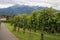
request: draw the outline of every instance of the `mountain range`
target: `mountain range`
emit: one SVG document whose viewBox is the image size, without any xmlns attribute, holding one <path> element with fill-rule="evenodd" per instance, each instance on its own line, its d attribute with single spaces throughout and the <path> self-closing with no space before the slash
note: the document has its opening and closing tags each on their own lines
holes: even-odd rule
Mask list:
<svg viewBox="0 0 60 40">
<path fill-rule="evenodd" d="M 45 8 L 45 7 L 33 6 L 21 5 L 16 5 L 6 8 L 0 8 L 0 14 L 14 14 L 25 13 L 29 14 L 34 10 L 39 10 L 43 8 Z"/>
</svg>

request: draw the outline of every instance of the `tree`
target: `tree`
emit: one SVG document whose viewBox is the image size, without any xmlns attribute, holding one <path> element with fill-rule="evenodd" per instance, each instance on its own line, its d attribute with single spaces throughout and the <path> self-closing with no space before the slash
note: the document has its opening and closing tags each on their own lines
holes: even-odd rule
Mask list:
<svg viewBox="0 0 60 40">
<path fill-rule="evenodd" d="M 49 28 L 50 25 L 49 24 L 50 17 L 51 19 L 53 15 L 52 13 L 54 13 L 53 9 L 49 8 L 47 8 L 45 9 L 40 10 L 39 22 L 40 26 L 39 24 L 40 27 L 38 28 L 41 28 L 42 33 L 41 34 L 41 40 L 43 40 L 43 34 L 44 36 L 43 32 L 47 26 Z"/>
<path fill-rule="evenodd" d="M 36 33 L 37 27 L 37 18 L 38 12 L 39 11 L 36 10 L 32 11 L 31 18 L 32 27 Z"/>
<path fill-rule="evenodd" d="M 54 20 L 58 20 L 57 21 L 55 25 L 56 26 L 55 29 L 57 32 L 60 32 L 60 13 L 58 12 L 55 13 L 55 17 L 56 19 Z"/>
<path fill-rule="evenodd" d="M 27 28 L 27 14 L 23 14 L 22 17 L 22 21 L 23 29 L 23 33 L 25 33 L 25 29 Z"/>
<path fill-rule="evenodd" d="M 13 21 L 14 29 L 12 30 L 16 31 L 16 28 L 18 24 L 18 16 L 15 16 L 13 19 Z"/>
</svg>

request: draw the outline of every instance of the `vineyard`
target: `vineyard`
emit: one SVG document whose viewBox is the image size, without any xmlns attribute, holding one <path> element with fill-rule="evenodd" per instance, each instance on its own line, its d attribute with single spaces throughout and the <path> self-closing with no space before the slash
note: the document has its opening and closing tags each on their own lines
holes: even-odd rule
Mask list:
<svg viewBox="0 0 60 40">
<path fill-rule="evenodd" d="M 8 16 L 7 19 L 7 23 L 4 24 L 6 25 L 9 30 L 10 28 L 10 31 L 14 34 L 21 40 L 60 40 L 59 36 L 60 38 L 60 33 L 59 35 L 60 31 L 60 12 L 56 12 L 53 8 L 46 8 L 44 9 L 31 11 L 33 12 L 30 14 L 25 14 L 27 13 L 22 14 L 18 14 L 13 16 Z M 8 26 L 9 26 L 9 27 L 8 28 Z"/>
</svg>

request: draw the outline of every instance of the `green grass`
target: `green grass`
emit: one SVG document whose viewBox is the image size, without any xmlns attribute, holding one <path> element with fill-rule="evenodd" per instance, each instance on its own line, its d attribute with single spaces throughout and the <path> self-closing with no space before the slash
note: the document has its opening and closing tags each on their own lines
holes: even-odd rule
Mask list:
<svg viewBox="0 0 60 40">
<path fill-rule="evenodd" d="M 16 31 L 13 31 L 13 25 L 12 27 L 9 23 L 5 23 L 5 25 L 16 37 L 20 39 L 18 40 L 40 40 L 40 34 L 42 33 L 38 32 L 40 31 L 34 32 L 32 30 L 31 35 L 29 33 L 27 29 L 25 32 L 25 34 L 23 34 L 23 30 L 21 28 L 20 32 Z M 52 34 L 50 34 L 44 33 L 44 40 L 60 40 L 60 33 Z"/>
</svg>

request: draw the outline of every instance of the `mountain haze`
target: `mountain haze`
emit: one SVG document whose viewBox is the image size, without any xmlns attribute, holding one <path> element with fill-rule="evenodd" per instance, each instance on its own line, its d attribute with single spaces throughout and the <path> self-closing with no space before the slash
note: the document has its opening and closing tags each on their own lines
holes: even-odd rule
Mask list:
<svg viewBox="0 0 60 40">
<path fill-rule="evenodd" d="M 45 7 L 34 6 L 30 6 L 24 5 L 16 5 L 6 8 L 0 8 L 0 14 L 13 14 L 24 13 L 30 14 L 33 10 L 39 10 Z"/>
</svg>

